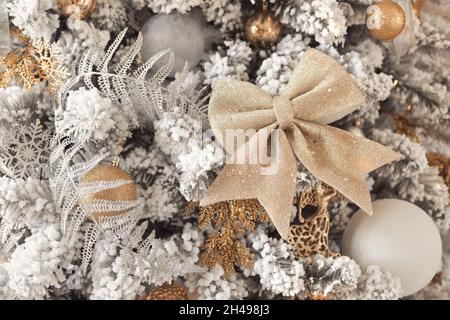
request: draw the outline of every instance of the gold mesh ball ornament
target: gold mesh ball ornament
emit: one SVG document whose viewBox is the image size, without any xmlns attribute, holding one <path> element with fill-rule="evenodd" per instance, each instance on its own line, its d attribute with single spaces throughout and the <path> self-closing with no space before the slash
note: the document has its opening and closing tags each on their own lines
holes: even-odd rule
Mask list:
<svg viewBox="0 0 450 320">
<path fill-rule="evenodd" d="M 245 37 L 251 44 L 260 46 L 264 47 L 268 45 L 277 43 L 280 40 L 282 32 L 282 26 L 278 19 L 269 11 L 267 5 L 266 0 L 263 3 L 263 8 L 261 12 L 250 18 L 246 22 L 244 26 Z"/>
<path fill-rule="evenodd" d="M 63 15 L 68 16 L 69 16 L 75 13 L 77 8 L 79 9 L 80 17 L 80 19 L 83 19 L 90 15 L 95 10 L 96 6 L 96 0 L 58 0 L 58 5 Z"/>
<path fill-rule="evenodd" d="M 393 40 L 396 37 L 403 31 L 406 21 L 406 16 L 404 11 L 400 5 L 391 0 L 383 0 L 368 7 L 366 14 L 366 26 L 372 36 L 378 40 L 387 41 Z"/>
<path fill-rule="evenodd" d="M 84 176 L 81 182 L 85 183 L 106 181 L 125 180 L 130 180 L 130 183 L 111 189 L 104 190 L 94 193 L 87 194 L 84 198 L 84 202 L 88 204 L 91 202 L 98 200 L 121 201 L 133 201 L 137 200 L 137 188 L 135 183 L 131 176 L 114 163 L 110 165 L 98 165 Z M 91 214 L 93 218 L 118 216 L 129 211 L 130 209 L 126 210 L 101 212 L 95 212 Z"/>
</svg>

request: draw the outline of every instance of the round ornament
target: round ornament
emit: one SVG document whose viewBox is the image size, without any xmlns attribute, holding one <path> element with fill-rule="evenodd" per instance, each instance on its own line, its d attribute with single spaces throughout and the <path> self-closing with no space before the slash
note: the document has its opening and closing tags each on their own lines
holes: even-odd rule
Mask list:
<svg viewBox="0 0 450 320">
<path fill-rule="evenodd" d="M 197 12 L 190 14 L 184 14 L 174 13 L 169 15 L 163 14 L 158 14 L 151 17 L 144 25 L 142 31 L 144 39 L 141 53 L 144 59 L 147 59 L 159 52 L 166 49 L 171 49 L 175 55 L 175 63 L 172 75 L 183 70 L 186 60 L 191 68 L 195 67 L 200 61 L 205 49 L 205 41 L 203 31 L 204 28 L 202 18 Z M 156 69 L 167 63 L 167 58 L 163 57 L 154 65 Z"/>
<path fill-rule="evenodd" d="M 128 173 L 127 173 L 118 166 L 114 165 L 98 165 L 84 176 L 81 182 L 83 183 L 108 181 L 123 180 L 129 180 L 133 182 L 111 189 L 103 190 L 95 193 L 91 193 L 84 197 L 84 202 L 88 203 L 97 200 L 122 201 L 132 201 L 137 200 L 137 188 L 135 183 Z M 129 211 L 127 210 L 118 211 L 98 212 L 92 214 L 92 218 L 117 216 Z"/>
<path fill-rule="evenodd" d="M 403 31 L 406 21 L 406 16 L 404 11 L 400 5 L 391 0 L 383 0 L 370 6 L 369 6 L 366 13 L 366 26 L 372 36 L 378 40 L 387 41 L 393 40 L 396 37 Z"/>
<path fill-rule="evenodd" d="M 431 218 L 421 209 L 413 204 L 406 201 L 395 199 L 384 199 L 373 202 L 373 215 L 369 216 L 360 210 L 351 219 L 343 235 L 342 248 L 343 254 L 353 258 L 364 270 L 371 265 L 377 265 L 382 269 L 390 272 L 395 276 L 400 278 L 404 296 L 412 294 L 426 286 L 440 269 L 442 254 L 442 242 L 439 232 Z"/>
<path fill-rule="evenodd" d="M 96 0 L 58 0 L 58 5 L 63 15 L 68 16 L 70 16 L 78 11 L 79 11 L 80 19 L 83 19 L 90 15 L 95 10 L 96 6 Z"/>
<path fill-rule="evenodd" d="M 254 45 L 265 47 L 268 45 L 275 44 L 280 40 L 282 33 L 282 26 L 279 20 L 267 9 L 267 5 L 263 5 L 263 10 L 259 13 L 252 17 L 247 20 L 244 26 L 245 37 L 247 41 Z"/>
</svg>

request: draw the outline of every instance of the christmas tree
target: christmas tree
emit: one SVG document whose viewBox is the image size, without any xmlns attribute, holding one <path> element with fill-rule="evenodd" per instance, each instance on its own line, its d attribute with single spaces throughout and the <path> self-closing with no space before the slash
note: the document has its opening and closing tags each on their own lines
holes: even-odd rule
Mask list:
<svg viewBox="0 0 450 320">
<path fill-rule="evenodd" d="M 450 159 L 450 7 L 446 0 L 113 0 L 0 0 L 1 55 L 0 98 L 0 299 L 450 299 Z M 244 149 L 244 159 L 260 153 L 250 143 L 258 138 L 269 160 L 278 165 L 274 173 L 262 173 L 263 163 L 235 163 Z M 233 130 L 241 147 L 227 148 L 226 130 Z"/>
</svg>

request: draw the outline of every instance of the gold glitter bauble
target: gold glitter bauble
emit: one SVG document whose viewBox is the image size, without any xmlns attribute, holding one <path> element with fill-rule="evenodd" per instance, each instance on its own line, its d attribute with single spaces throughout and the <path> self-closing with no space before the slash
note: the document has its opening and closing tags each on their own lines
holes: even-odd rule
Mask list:
<svg viewBox="0 0 450 320">
<path fill-rule="evenodd" d="M 80 14 L 80 19 L 84 19 L 94 11 L 96 7 L 96 0 L 58 0 L 58 5 L 64 16 L 69 16 L 76 12 L 76 8 L 79 8 Z"/>
<path fill-rule="evenodd" d="M 94 193 L 88 194 L 83 200 L 87 203 L 97 200 L 124 201 L 133 201 L 137 199 L 137 189 L 134 180 L 123 170 L 120 167 L 112 165 L 98 165 L 84 176 L 81 182 L 83 183 L 121 180 L 129 180 L 133 182 L 114 188 L 101 191 Z M 92 218 L 117 216 L 130 211 L 128 210 L 118 211 L 98 212 L 92 214 Z"/>
<path fill-rule="evenodd" d="M 188 300 L 189 298 L 187 290 L 185 287 L 175 284 L 165 284 L 151 289 L 147 296 L 144 297 L 144 300 Z"/>
<path fill-rule="evenodd" d="M 263 46 L 264 47 L 268 45 L 277 43 L 280 39 L 282 32 L 282 25 L 274 15 L 270 12 L 264 9 L 262 12 L 251 18 L 246 21 L 244 28 L 246 40 L 255 45 Z"/>
<path fill-rule="evenodd" d="M 366 15 L 366 26 L 373 37 L 379 40 L 386 41 L 392 40 L 402 32 L 405 26 L 406 16 L 402 7 L 393 1 L 389 0 L 384 0 L 368 7 Z"/>
</svg>

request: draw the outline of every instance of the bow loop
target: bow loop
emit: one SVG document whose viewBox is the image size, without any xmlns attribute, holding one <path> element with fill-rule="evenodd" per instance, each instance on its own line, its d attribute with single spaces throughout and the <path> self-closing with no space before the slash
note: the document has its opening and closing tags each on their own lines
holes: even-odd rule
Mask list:
<svg viewBox="0 0 450 320">
<path fill-rule="evenodd" d="M 216 131 L 222 132 L 239 129 L 243 132 L 254 131 L 248 139 L 238 139 L 244 142 L 233 150 L 234 154 L 255 155 L 262 151 L 246 147 L 263 145 L 270 146 L 271 165 L 268 170 L 260 159 L 256 164 L 227 163 L 208 191 L 208 195 L 202 199 L 200 205 L 208 205 L 219 201 L 256 198 L 265 209 L 279 233 L 284 239 L 288 235 L 292 201 L 295 193 L 297 160 L 315 176 L 340 192 L 370 215 L 372 209 L 370 195 L 365 182 L 366 173 L 397 159 L 401 156 L 375 142 L 327 125 L 354 111 L 364 100 L 364 96 L 353 79 L 340 64 L 328 56 L 311 48 L 304 55 L 292 74 L 290 81 L 281 95 L 273 97 L 253 84 L 234 80 L 223 80 L 214 85 L 209 107 L 209 116 L 211 127 Z M 272 133 L 272 139 L 257 140 L 265 130 L 274 130 L 278 126 L 279 139 L 274 139 L 277 135 Z M 236 175 L 235 172 L 251 172 L 250 174 Z"/>
<path fill-rule="evenodd" d="M 291 129 L 293 125 L 293 111 L 291 102 L 287 96 L 282 95 L 273 97 L 273 103 L 272 101 L 274 111 L 279 127 L 284 130 L 287 129 Z"/>
</svg>

